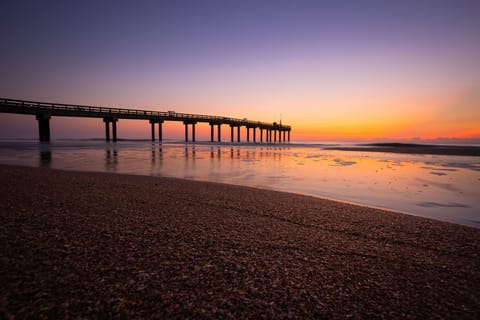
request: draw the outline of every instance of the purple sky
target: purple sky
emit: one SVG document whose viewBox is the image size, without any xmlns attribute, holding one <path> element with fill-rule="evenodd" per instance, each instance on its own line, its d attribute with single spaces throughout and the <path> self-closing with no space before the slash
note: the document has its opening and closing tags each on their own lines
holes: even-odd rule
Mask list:
<svg viewBox="0 0 480 320">
<path fill-rule="evenodd" d="M 480 123 L 478 100 L 480 96 L 480 1 L 177 1 L 16 1 L 1 2 L 0 41 L 2 45 L 0 64 L 0 97 L 107 106 L 130 107 L 221 115 L 275 122 L 281 113 L 286 122 L 314 135 L 348 136 L 352 132 L 367 132 L 367 127 L 378 126 L 378 135 L 397 137 L 467 136 L 470 131 L 476 137 L 475 120 Z M 429 123 L 437 129 L 428 131 L 414 129 Z M 0 114 L 0 125 L 6 126 L 10 118 Z M 393 129 L 389 131 L 378 123 L 390 123 Z M 315 131 L 317 127 L 330 128 L 328 132 Z"/>
</svg>

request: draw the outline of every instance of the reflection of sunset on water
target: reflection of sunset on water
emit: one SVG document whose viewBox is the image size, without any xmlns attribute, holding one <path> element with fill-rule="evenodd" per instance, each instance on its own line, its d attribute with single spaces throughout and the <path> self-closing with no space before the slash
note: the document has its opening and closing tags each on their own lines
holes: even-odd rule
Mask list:
<svg viewBox="0 0 480 320">
<path fill-rule="evenodd" d="M 42 145 L 32 143 L 23 145 L 3 143 L 0 154 L 0 163 L 22 164 L 70 170 L 97 171 L 158 176 L 167 176 L 250 186 L 329 198 L 410 213 L 463 224 L 478 226 L 480 219 L 480 162 L 478 157 L 400 154 L 376 152 L 324 150 L 318 147 L 308 147 L 292 144 L 287 146 L 204 144 L 179 144 L 171 143 L 155 144 L 137 141 L 123 141 L 113 145 L 102 142 L 79 141 Z M 47 162 L 44 154 L 49 154 Z"/>
</svg>

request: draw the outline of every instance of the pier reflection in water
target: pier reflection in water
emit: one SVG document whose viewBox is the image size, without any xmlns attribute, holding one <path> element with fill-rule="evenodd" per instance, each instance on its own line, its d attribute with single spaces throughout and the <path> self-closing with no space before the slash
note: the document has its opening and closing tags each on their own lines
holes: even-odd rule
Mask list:
<svg viewBox="0 0 480 320">
<path fill-rule="evenodd" d="M 117 148 L 108 148 L 106 149 L 105 162 L 105 170 L 108 172 L 115 172 L 117 171 L 118 161 L 118 151 L 115 149 Z"/>
<path fill-rule="evenodd" d="M 342 200 L 372 206 L 385 208 L 480 227 L 480 157 L 421 155 L 325 150 L 317 147 L 257 145 L 158 143 L 142 141 L 121 141 L 115 144 L 96 141 L 60 141 L 45 145 L 35 142 L 21 142 L 0 143 L 0 163 L 33 166 L 46 166 L 65 170 L 109 172 L 156 176 L 165 176 L 243 185 L 305 194 Z"/>
<path fill-rule="evenodd" d="M 52 155 L 51 151 L 47 150 L 49 151 L 40 151 L 40 166 L 49 166 L 52 160 Z"/>
</svg>

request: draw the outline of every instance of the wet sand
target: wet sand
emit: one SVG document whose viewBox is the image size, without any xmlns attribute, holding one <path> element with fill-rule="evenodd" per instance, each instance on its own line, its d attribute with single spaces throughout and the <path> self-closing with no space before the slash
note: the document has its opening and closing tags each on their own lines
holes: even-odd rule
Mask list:
<svg viewBox="0 0 480 320">
<path fill-rule="evenodd" d="M 76 317 L 99 318 L 273 318 L 277 319 L 334 318 L 430 318 L 479 319 L 480 312 L 480 230 L 433 220 L 304 196 L 243 187 L 166 178 L 61 171 L 42 168 L 28 168 L 0 165 L 0 284 L 0 318 L 61 318 Z"/>
<path fill-rule="evenodd" d="M 463 156 L 480 156 L 480 147 L 470 146 L 452 146 L 430 145 L 415 144 L 393 143 L 380 143 L 376 144 L 372 144 L 360 145 L 352 147 L 343 147 L 339 146 L 327 147 L 323 149 L 329 150 L 352 151 L 377 152 L 397 153 L 414 154 L 448 155 Z"/>
</svg>

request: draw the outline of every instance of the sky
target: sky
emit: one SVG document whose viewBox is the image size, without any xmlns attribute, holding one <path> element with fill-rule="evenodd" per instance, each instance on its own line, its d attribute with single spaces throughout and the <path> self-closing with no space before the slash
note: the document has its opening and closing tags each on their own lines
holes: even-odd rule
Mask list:
<svg viewBox="0 0 480 320">
<path fill-rule="evenodd" d="M 121 1 L 39 1 L 5 0 L 0 3 L 0 44 L 0 97 L 40 101 L 206 114 L 273 122 L 279 121 L 292 126 L 292 139 L 353 140 L 470 139 L 480 142 L 480 0 L 328 1 L 243 0 L 239 1 Z M 54 118 L 51 122 L 52 138 L 102 137 L 104 128 L 100 119 Z M 37 137 L 37 129 L 34 117 L 0 114 L 0 138 Z M 150 126 L 146 121 L 122 120 L 118 123 L 119 137 L 148 138 Z M 168 124 L 163 137 L 181 137 L 183 130 L 180 124 Z M 199 126 L 200 135 L 207 137 L 210 128 Z"/>
</svg>

